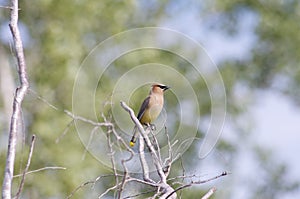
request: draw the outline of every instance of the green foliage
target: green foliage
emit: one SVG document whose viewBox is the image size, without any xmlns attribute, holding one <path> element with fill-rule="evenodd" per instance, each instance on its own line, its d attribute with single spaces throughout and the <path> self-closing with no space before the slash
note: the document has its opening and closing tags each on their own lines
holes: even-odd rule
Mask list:
<svg viewBox="0 0 300 199">
<path fill-rule="evenodd" d="M 275 157 L 273 153 L 264 149 L 258 147 L 255 149 L 257 152 L 256 160 L 260 162 L 262 170 L 258 171 L 258 175 L 259 175 L 261 179 L 259 184 L 252 186 L 253 191 L 251 194 L 253 199 L 259 197 L 268 198 L 272 199 L 281 198 L 283 194 L 287 192 L 292 193 L 300 188 L 300 183 L 293 178 L 289 177 L 289 172 L 287 166 L 281 163 L 276 162 Z"/>
<path fill-rule="evenodd" d="M 79 185 L 106 173 L 110 173 L 109 169 L 100 163 L 93 155 L 88 153 L 82 159 L 85 149 L 74 125 L 67 126 L 71 121 L 70 117 L 63 113 L 63 109 L 72 110 L 72 90 L 77 71 L 83 60 L 95 45 L 113 35 L 132 28 L 160 25 L 164 21 L 172 20 L 170 10 L 175 10 L 177 14 L 189 12 L 192 7 L 201 11 L 200 17 L 215 14 L 220 16 L 218 23 L 211 27 L 233 38 L 237 35 L 240 21 L 245 11 L 253 13 L 257 16 L 257 23 L 255 27 L 255 33 L 256 39 L 251 52 L 247 59 L 239 60 L 224 60 L 219 67 L 226 89 L 229 116 L 235 118 L 245 111 L 244 105 L 234 99 L 234 92 L 237 86 L 241 85 L 251 88 L 273 88 L 288 95 L 296 101 L 300 103 L 300 93 L 298 88 L 300 81 L 300 69 L 297 65 L 300 61 L 300 32 L 299 1 L 295 0 L 285 1 L 242 1 L 234 0 L 207 2 L 202 4 L 192 0 L 189 6 L 177 8 L 175 4 L 180 1 L 114 1 L 106 0 L 98 1 L 68 0 L 64 1 L 50 0 L 41 0 L 37 1 L 20 1 L 20 20 L 28 32 L 25 50 L 31 89 L 24 103 L 25 133 L 27 138 L 32 134 L 37 134 L 37 139 L 30 170 L 51 166 L 65 166 L 66 170 L 49 170 L 27 175 L 23 198 L 65 198 Z M 141 51 L 134 51 L 120 57 L 112 63 L 98 82 L 95 95 L 97 100 L 95 104 L 98 120 L 102 122 L 101 111 L 109 118 L 112 106 L 105 104 L 112 95 L 112 89 L 119 78 L 133 67 L 148 63 L 158 63 L 171 66 L 190 79 L 198 100 L 201 118 L 208 118 L 212 107 L 209 90 L 203 77 L 196 76 L 197 72 L 188 61 L 169 52 L 161 50 L 146 49 Z M 260 158 L 258 159 L 268 176 L 267 183 L 255 188 L 256 198 L 275 198 L 275 195 L 294 190 L 298 187 L 297 183 L 288 184 L 284 189 L 279 189 L 281 181 L 285 181 L 288 170 L 284 165 L 278 165 L 272 170 L 268 170 L 273 166 L 268 159 Z M 166 93 L 166 110 L 170 113 L 175 113 L 169 118 L 169 132 L 177 128 L 180 119 L 178 101 L 173 92 Z M 113 184 L 113 179 L 108 178 L 95 184 L 94 190 L 87 186 L 76 192 L 74 198 L 83 198 L 96 197 Z M 203 132 L 196 133 L 198 138 L 185 154 L 186 169 L 197 171 L 198 163 L 195 158 L 198 154 L 198 140 L 204 137 Z M 238 149 L 235 142 L 223 139 L 219 143 L 216 150 L 228 156 L 232 166 Z M 148 94 L 148 85 L 143 85 L 130 95 L 129 104 L 137 112 L 143 97 Z M 19 149 L 16 164 L 16 173 L 24 168 L 24 162 L 28 149 L 27 141 L 23 148 Z M 183 193 L 184 198 L 194 198 L 206 193 L 206 190 L 186 189 Z M 183 167 L 177 160 L 172 171 L 172 177 L 182 173 Z M 0 12 L 0 23 L 8 21 L 8 11 Z M 0 151 L 0 169 L 4 168 L 5 152 Z M 41 96 L 58 109 L 56 111 L 37 97 Z M 197 57 L 193 49 L 184 49 L 192 57 Z M 263 191 L 267 184 L 271 187 L 267 196 Z M 80 108 L 84 110 L 89 105 L 84 102 Z M 89 71 L 87 77 L 93 76 L 93 71 Z M 172 49 L 182 49 L 179 44 Z M 15 190 L 20 180 L 15 180 Z M 86 131 L 86 138 L 90 136 L 90 131 Z M 141 39 L 147 39 L 146 35 L 141 35 Z M 99 148 L 105 144 L 99 142 Z M 7 138 L 2 134 L 1 139 Z M 9 46 L 5 47 L 9 53 Z M 86 84 L 90 86 L 88 78 Z M 82 94 L 88 98 L 92 97 Z M 219 160 L 223 164 L 227 164 Z"/>
<path fill-rule="evenodd" d="M 217 4 L 218 10 L 225 14 L 225 23 L 228 17 L 236 16 L 244 10 L 254 13 L 259 17 L 255 30 L 257 41 L 253 47 L 251 59 L 245 60 L 240 63 L 233 65 L 237 66 L 236 70 L 239 71 L 238 76 L 241 77 L 241 81 L 247 80 L 250 86 L 264 88 L 273 87 L 284 93 L 290 94 L 290 97 L 299 102 L 299 95 L 293 92 L 298 84 L 299 80 L 299 68 L 297 64 L 300 60 L 300 54 L 299 49 L 300 41 L 299 37 L 300 25 L 296 22 L 300 19 L 299 12 L 299 1 L 295 0 L 289 1 L 266 1 L 262 2 L 248 0 L 250 1 L 218 1 Z M 236 32 L 237 25 L 231 20 L 227 20 L 232 23 L 226 23 L 229 29 L 234 29 Z M 284 80 L 288 78 L 288 82 Z"/>
</svg>

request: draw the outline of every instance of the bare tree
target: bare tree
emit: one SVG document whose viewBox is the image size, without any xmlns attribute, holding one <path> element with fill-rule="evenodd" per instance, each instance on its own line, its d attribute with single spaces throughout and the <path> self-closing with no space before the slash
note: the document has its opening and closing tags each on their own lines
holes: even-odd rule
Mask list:
<svg viewBox="0 0 300 199">
<path fill-rule="evenodd" d="M 115 198 L 130 198 L 142 196 L 144 194 L 153 194 L 150 198 L 173 199 L 177 198 L 177 192 L 193 185 L 205 183 L 227 175 L 229 173 L 225 172 L 208 179 L 195 181 L 191 181 L 185 184 L 179 181 L 175 182 L 173 181 L 189 178 L 188 176 L 178 176 L 174 178 L 169 178 L 170 171 L 174 162 L 172 155 L 172 148 L 178 142 L 170 143 L 167 133 L 168 149 L 169 152 L 167 157 L 163 158 L 162 157 L 158 142 L 155 136 L 150 132 L 152 131 L 151 126 L 144 128 L 136 117 L 133 110 L 123 102 L 120 103 L 123 109 L 129 113 L 129 115 L 136 126 L 140 134 L 139 137 L 139 142 L 138 153 L 136 153 L 119 134 L 116 130 L 113 123 L 110 122 L 102 115 L 104 122 L 100 123 L 86 119 L 82 117 L 73 115 L 71 112 L 65 111 L 74 120 L 79 120 L 98 127 L 102 126 L 107 128 L 107 141 L 108 151 L 111 161 L 112 174 L 108 175 L 99 175 L 96 179 L 84 183 L 77 187 L 67 198 L 71 198 L 79 189 L 89 184 L 94 184 L 104 178 L 110 177 L 114 177 L 116 183 L 111 187 L 106 189 L 103 193 L 98 196 L 98 198 L 102 198 L 110 192 L 114 193 Z M 117 169 L 115 153 L 113 145 L 116 144 L 130 153 L 129 157 L 124 156 L 124 159 L 121 160 L 122 167 L 121 171 Z M 135 176 L 129 172 L 129 164 L 135 155 L 138 155 L 140 163 L 140 167 L 142 171 L 141 178 Z M 137 193 L 129 195 L 125 191 L 129 183 L 141 184 L 150 187 L 149 191 Z M 214 186 L 201 198 L 207 199 L 217 190 Z M 154 165 L 155 171 L 154 173 L 150 171 L 150 164 Z M 171 185 L 174 184 L 180 184 L 182 185 L 174 189 Z M 149 151 L 150 157 L 145 155 L 146 151 Z M 112 140 L 116 141 L 114 144 Z"/>
</svg>

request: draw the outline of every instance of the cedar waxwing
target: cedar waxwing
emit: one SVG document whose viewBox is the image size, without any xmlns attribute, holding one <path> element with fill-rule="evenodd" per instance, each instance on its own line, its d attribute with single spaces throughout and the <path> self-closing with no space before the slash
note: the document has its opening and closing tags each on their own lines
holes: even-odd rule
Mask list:
<svg viewBox="0 0 300 199">
<path fill-rule="evenodd" d="M 163 107 L 164 99 L 164 91 L 171 88 L 162 84 L 153 84 L 150 92 L 148 97 L 144 100 L 140 108 L 137 118 L 143 126 L 144 125 L 149 126 L 159 115 Z M 130 146 L 133 147 L 136 141 L 138 133 L 137 127 L 135 126 L 133 134 L 133 136 L 130 142 Z"/>
</svg>

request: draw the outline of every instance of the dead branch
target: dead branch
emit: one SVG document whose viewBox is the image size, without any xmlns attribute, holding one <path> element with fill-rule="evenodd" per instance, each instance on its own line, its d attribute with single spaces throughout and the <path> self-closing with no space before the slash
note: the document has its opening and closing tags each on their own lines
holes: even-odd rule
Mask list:
<svg viewBox="0 0 300 199">
<path fill-rule="evenodd" d="M 28 157 L 27 163 L 22 175 L 22 179 L 17 193 L 15 197 L 17 199 L 19 198 L 23 188 L 25 180 L 25 177 L 30 165 L 32 157 L 35 141 L 35 135 L 33 135 L 32 138 L 31 142 L 30 149 Z"/>
<path fill-rule="evenodd" d="M 201 199 L 208 199 L 216 192 L 216 188 L 214 187 L 210 189 Z"/>
<path fill-rule="evenodd" d="M 14 164 L 16 152 L 17 134 L 18 129 L 18 125 L 22 120 L 22 102 L 27 92 L 29 86 L 27 74 L 26 69 L 26 64 L 24 55 L 23 46 L 18 26 L 18 0 L 11 0 L 11 17 L 9 26 L 13 37 L 14 44 L 17 61 L 18 69 L 18 73 L 20 84 L 20 86 L 16 89 L 13 104 L 13 112 L 11 118 L 9 134 L 7 155 L 6 159 L 6 163 L 3 182 L 2 193 L 2 199 L 10 199 L 12 194 L 12 184 L 14 168 Z"/>
<path fill-rule="evenodd" d="M 38 172 L 46 170 L 66 170 L 66 168 L 64 167 L 44 167 L 39 169 L 38 169 L 30 171 L 29 171 L 25 173 L 26 175 Z M 12 176 L 15 178 L 23 176 L 23 174 L 19 174 L 17 175 Z"/>
<path fill-rule="evenodd" d="M 69 130 L 72 124 L 73 126 L 74 122 L 74 119 L 72 119 L 67 125 L 64 130 L 63 132 L 55 141 L 56 144 L 59 143 L 62 138 L 66 135 Z"/>
<path fill-rule="evenodd" d="M 114 198 L 131 198 L 140 196 L 146 193 L 135 193 L 132 195 L 126 195 L 125 189 L 129 182 L 133 182 L 151 187 L 147 193 L 153 192 L 155 194 L 150 198 L 171 199 L 177 199 L 177 191 L 184 189 L 193 185 L 205 183 L 228 174 L 226 171 L 219 175 L 205 180 L 193 181 L 187 184 L 183 184 L 183 182 L 176 182 L 182 185 L 175 190 L 169 183 L 173 183 L 173 181 L 177 179 L 182 180 L 188 178 L 199 177 L 195 175 L 186 176 L 184 170 L 183 176 L 178 176 L 174 178 L 168 179 L 172 164 L 177 157 L 173 158 L 174 152 L 171 150 L 178 141 L 176 140 L 172 145 L 168 136 L 167 129 L 165 131 L 167 138 L 169 150 L 166 158 L 163 158 L 159 147 L 155 147 L 154 145 L 158 145 L 158 141 L 156 139 L 150 140 L 149 135 L 151 135 L 151 128 L 147 127 L 145 130 L 134 114 L 133 110 L 123 102 L 121 102 L 121 106 L 127 111 L 138 129 L 140 134 L 139 139 L 139 143 L 138 154 L 142 171 L 143 178 L 139 179 L 132 176 L 126 164 L 131 161 L 135 154 L 131 147 L 127 143 L 119 134 L 115 129 L 114 124 L 106 120 L 103 115 L 104 121 L 103 123 L 95 122 L 79 116 L 76 116 L 69 112 L 64 110 L 73 120 L 79 120 L 90 124 L 96 127 L 103 126 L 107 127 L 107 137 L 108 155 L 111 161 L 112 173 L 109 177 L 114 177 L 114 184 L 99 195 L 98 198 L 103 198 L 110 192 L 114 192 Z M 117 144 L 120 148 L 124 146 L 129 153 L 130 151 L 130 156 L 121 160 L 120 161 L 123 167 L 122 173 L 121 175 L 117 169 L 117 161 L 115 158 L 115 153 L 114 146 Z M 77 187 L 67 198 L 71 197 L 81 188 L 91 183 L 94 184 L 103 177 L 99 177 L 95 180 L 86 182 Z M 155 166 L 159 180 L 153 176 L 149 169 L 149 162 Z M 207 199 L 217 190 L 214 188 L 208 191 L 203 197 L 203 199 Z M 150 160 L 147 160 L 145 153 L 146 146 L 150 153 Z M 116 142 L 113 142 L 113 137 L 116 138 Z"/>
<path fill-rule="evenodd" d="M 197 184 L 203 184 L 208 182 L 219 178 L 224 176 L 228 175 L 228 172 L 225 171 L 223 172 L 219 175 L 213 177 L 205 180 L 193 181 L 192 181 L 189 183 L 185 185 L 183 185 L 174 190 L 173 192 L 176 192 L 183 189 L 191 186 Z M 166 197 L 166 199 L 170 197 L 173 193 L 172 193 Z"/>
<path fill-rule="evenodd" d="M 108 127 L 113 126 L 113 124 L 109 122 L 96 122 L 92 120 L 90 120 L 86 118 L 79 116 L 75 115 L 69 111 L 68 110 L 64 110 L 65 113 L 69 116 L 75 120 L 77 120 L 88 123 L 94 126 L 99 126 Z"/>
<path fill-rule="evenodd" d="M 144 180 L 148 182 L 153 182 L 150 178 L 149 173 L 149 169 L 146 159 L 144 150 L 145 150 L 144 146 L 144 142 L 142 137 L 140 135 L 139 138 L 139 157 L 142 169 L 143 177 Z"/>
<path fill-rule="evenodd" d="M 89 184 L 91 184 L 96 185 L 94 184 L 100 180 L 105 177 L 109 177 L 113 176 L 113 174 L 109 174 L 107 175 L 103 175 L 99 176 L 94 180 L 88 181 L 83 183 L 74 189 L 66 198 L 67 199 L 71 198 L 78 190 Z"/>
<path fill-rule="evenodd" d="M 168 196 L 172 198 L 176 198 L 177 196 L 176 192 L 174 192 L 174 189 L 168 184 L 167 183 L 167 175 L 169 172 L 164 173 L 162 162 L 160 158 L 161 157 L 160 152 L 160 150 L 155 150 L 154 146 L 150 140 L 148 136 L 149 133 L 146 132 L 143 127 L 139 121 L 136 117 L 133 110 L 128 106 L 127 106 L 125 102 L 121 102 L 121 107 L 128 112 L 133 122 L 134 122 L 138 129 L 140 133 L 141 137 L 139 140 L 140 141 L 140 145 L 146 143 L 147 146 L 150 151 L 152 159 L 153 162 L 156 168 L 157 173 L 160 178 L 160 181 L 156 183 L 156 187 L 157 186 L 159 191 L 156 195 L 161 195 L 160 198 L 165 198 Z M 147 167 L 145 161 L 141 161 L 142 167 L 143 167 L 143 171 L 144 173 L 146 168 L 147 170 Z M 150 178 L 148 180 L 148 174 L 143 173 L 146 183 Z M 142 153 L 138 154 L 140 155 L 140 160 L 143 160 L 143 157 L 141 157 L 141 154 L 143 155 L 143 153 Z M 148 127 L 147 130 L 148 128 L 151 132 L 151 128 Z"/>
</svg>

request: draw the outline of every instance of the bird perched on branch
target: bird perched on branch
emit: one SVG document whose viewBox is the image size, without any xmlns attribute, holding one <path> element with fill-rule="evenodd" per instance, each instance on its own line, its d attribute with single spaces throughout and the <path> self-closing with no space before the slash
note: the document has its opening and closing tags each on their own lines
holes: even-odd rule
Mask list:
<svg viewBox="0 0 300 199">
<path fill-rule="evenodd" d="M 165 91 L 171 87 L 161 84 L 153 84 L 149 94 L 148 96 L 143 102 L 138 113 L 137 118 L 140 122 L 143 125 L 147 126 L 151 126 L 153 121 L 157 120 L 156 119 L 159 115 L 163 107 L 164 99 L 164 91 Z M 138 132 L 137 127 L 135 126 L 132 138 L 130 142 L 130 146 L 133 147 L 135 144 L 137 138 Z"/>
</svg>

